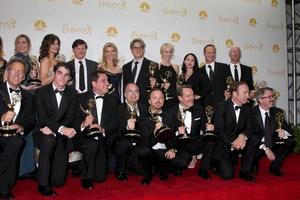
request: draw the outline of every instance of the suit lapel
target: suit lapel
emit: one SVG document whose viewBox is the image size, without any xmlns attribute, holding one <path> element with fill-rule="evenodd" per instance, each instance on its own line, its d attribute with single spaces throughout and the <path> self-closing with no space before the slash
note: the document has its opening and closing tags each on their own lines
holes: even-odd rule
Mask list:
<svg viewBox="0 0 300 200">
<path fill-rule="evenodd" d="M 262 118 L 259 108 L 259 106 L 258 106 L 256 107 L 255 108 L 255 115 L 256 119 L 258 122 L 261 129 L 264 130 L 264 127 Z"/>
<path fill-rule="evenodd" d="M 136 83 L 138 83 L 142 82 L 142 80 L 146 78 L 147 71 L 149 70 L 147 67 L 147 61 L 148 61 L 145 57 L 143 60 L 139 74 L 137 74 L 138 76 Z"/>
</svg>

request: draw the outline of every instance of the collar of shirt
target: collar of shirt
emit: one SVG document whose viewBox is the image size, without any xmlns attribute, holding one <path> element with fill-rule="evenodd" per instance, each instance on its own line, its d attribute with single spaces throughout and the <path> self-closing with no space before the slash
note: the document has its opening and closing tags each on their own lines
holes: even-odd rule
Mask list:
<svg viewBox="0 0 300 200">
<path fill-rule="evenodd" d="M 260 105 L 259 108 L 260 112 L 263 122 L 264 125 L 265 123 L 265 114 L 267 111 L 270 117 L 270 113 L 269 110 L 264 110 L 263 107 L 262 109 Z"/>
<path fill-rule="evenodd" d="M 75 61 L 75 65 L 78 66 L 80 65 L 79 61 L 82 61 L 82 63 L 85 67 L 86 63 L 86 59 L 84 58 L 80 60 L 76 58 L 74 59 Z"/>
<path fill-rule="evenodd" d="M 93 92 L 95 100 L 101 100 L 99 99 L 103 100 L 104 96 L 106 95 L 100 95 L 95 92 Z M 95 98 L 97 97 L 99 96 L 103 97 L 103 98 Z"/>
<path fill-rule="evenodd" d="M 182 114 L 184 110 L 188 109 L 190 108 L 184 108 L 180 103 L 179 105 L 179 109 Z M 186 111 L 189 112 L 191 111 Z"/>
<path fill-rule="evenodd" d="M 54 92 L 57 88 L 58 91 L 64 91 L 66 89 L 64 88 L 61 90 L 60 90 L 52 83 L 53 90 Z"/>
<path fill-rule="evenodd" d="M 210 65 L 213 71 L 215 71 L 215 62 L 213 62 L 209 64 L 206 64 L 205 65 L 207 72 L 209 70 L 208 65 Z"/>
<path fill-rule="evenodd" d="M 9 95 L 10 93 L 10 89 L 8 88 L 12 88 L 14 90 L 20 90 L 20 87 L 19 87 L 15 89 L 9 85 L 8 81 L 6 81 L 7 89 Z"/>
</svg>

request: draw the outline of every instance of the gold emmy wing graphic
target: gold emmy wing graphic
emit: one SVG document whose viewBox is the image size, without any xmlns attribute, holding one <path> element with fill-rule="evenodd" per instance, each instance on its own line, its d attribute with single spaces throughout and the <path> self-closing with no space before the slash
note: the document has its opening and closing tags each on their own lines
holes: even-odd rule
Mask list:
<svg viewBox="0 0 300 200">
<path fill-rule="evenodd" d="M 44 31 L 47 26 L 45 21 L 40 19 L 40 20 L 35 21 L 34 25 L 34 29 L 38 31 Z"/>
<path fill-rule="evenodd" d="M 276 53 L 279 52 L 280 49 L 278 45 L 276 44 L 275 43 L 272 47 L 272 52 Z"/>
<path fill-rule="evenodd" d="M 257 23 L 256 19 L 254 18 L 250 18 L 249 22 L 250 26 L 251 26 L 255 27 Z"/>
<path fill-rule="evenodd" d="M 118 32 L 117 28 L 113 27 L 115 26 L 110 26 L 109 28 L 108 26 L 106 33 L 107 31 L 107 36 L 114 37 L 118 34 Z"/>
<path fill-rule="evenodd" d="M 251 67 L 252 69 L 252 73 L 253 75 L 257 74 L 258 70 L 258 69 L 256 65 L 252 65 Z"/>
<path fill-rule="evenodd" d="M 177 33 L 173 33 L 171 36 L 172 41 L 175 42 L 179 42 L 181 38 L 181 36 Z"/>
<path fill-rule="evenodd" d="M 150 10 L 150 6 L 147 2 L 143 2 L 140 6 L 140 10 L 143 12 L 148 12 Z"/>
<path fill-rule="evenodd" d="M 227 39 L 225 42 L 227 48 L 231 48 L 234 44 L 233 40 L 231 39 Z"/>
<path fill-rule="evenodd" d="M 200 10 L 198 15 L 200 19 L 207 20 L 208 15 L 206 11 L 205 10 L 201 10 L 201 12 Z"/>
</svg>

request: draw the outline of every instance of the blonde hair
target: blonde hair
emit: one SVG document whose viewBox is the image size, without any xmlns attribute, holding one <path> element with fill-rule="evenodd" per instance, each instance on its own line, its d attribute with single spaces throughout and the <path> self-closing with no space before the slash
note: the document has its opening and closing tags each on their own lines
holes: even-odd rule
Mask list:
<svg viewBox="0 0 300 200">
<path fill-rule="evenodd" d="M 15 53 L 19 53 L 17 51 L 17 43 L 19 39 L 24 38 L 26 41 L 28 45 L 29 49 L 30 52 L 31 46 L 31 42 L 30 38 L 26 35 L 25 34 L 21 34 L 19 35 L 15 38 Z"/>
<path fill-rule="evenodd" d="M 107 64 L 106 56 L 106 52 L 107 48 L 111 47 L 112 48 L 114 49 L 115 53 L 115 57 L 113 59 L 113 65 L 115 66 L 117 65 L 119 61 L 118 56 L 118 51 L 117 47 L 114 43 L 110 42 L 106 43 L 103 47 L 102 56 L 102 64 L 103 62 L 104 66 L 107 66 L 108 62 Z"/>
<path fill-rule="evenodd" d="M 160 51 L 160 53 L 161 55 L 166 48 L 170 48 L 172 52 L 172 56 L 174 53 L 174 46 L 170 43 L 165 43 L 161 46 Z"/>
</svg>

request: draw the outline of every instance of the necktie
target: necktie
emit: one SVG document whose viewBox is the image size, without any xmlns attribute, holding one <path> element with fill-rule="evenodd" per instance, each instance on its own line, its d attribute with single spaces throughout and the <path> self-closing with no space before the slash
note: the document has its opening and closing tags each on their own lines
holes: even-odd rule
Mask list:
<svg viewBox="0 0 300 200">
<path fill-rule="evenodd" d="M 268 112 L 265 112 L 265 142 L 267 147 L 271 147 L 272 145 L 272 134 L 271 127 L 270 118 Z"/>
<path fill-rule="evenodd" d="M 85 82 L 84 78 L 85 80 L 84 73 L 84 67 L 82 61 L 79 61 L 80 66 L 79 67 L 79 89 L 82 91 L 86 90 L 85 89 Z"/>
<path fill-rule="evenodd" d="M 241 109 L 241 106 L 235 106 L 235 108 L 234 106 L 235 110 Z"/>
<path fill-rule="evenodd" d="M 234 69 L 235 67 L 234 72 L 234 77 L 235 81 L 239 81 L 238 70 L 237 69 L 237 65 L 234 65 Z"/>
<path fill-rule="evenodd" d="M 137 67 L 139 62 L 137 60 L 135 63 L 134 69 L 133 67 L 132 74 L 134 80 L 135 78 L 135 76 L 137 71 Z"/>
<path fill-rule="evenodd" d="M 62 96 L 64 92 L 64 90 L 60 91 L 57 89 L 55 89 L 54 92 L 55 94 L 58 93 Z"/>
<path fill-rule="evenodd" d="M 213 73 L 214 73 L 212 69 L 211 65 L 208 65 L 209 71 L 209 77 L 212 83 L 213 79 Z"/>
<path fill-rule="evenodd" d="M 19 94 L 21 91 L 22 90 L 18 89 L 9 88 L 10 93 L 15 92 Z"/>
</svg>

